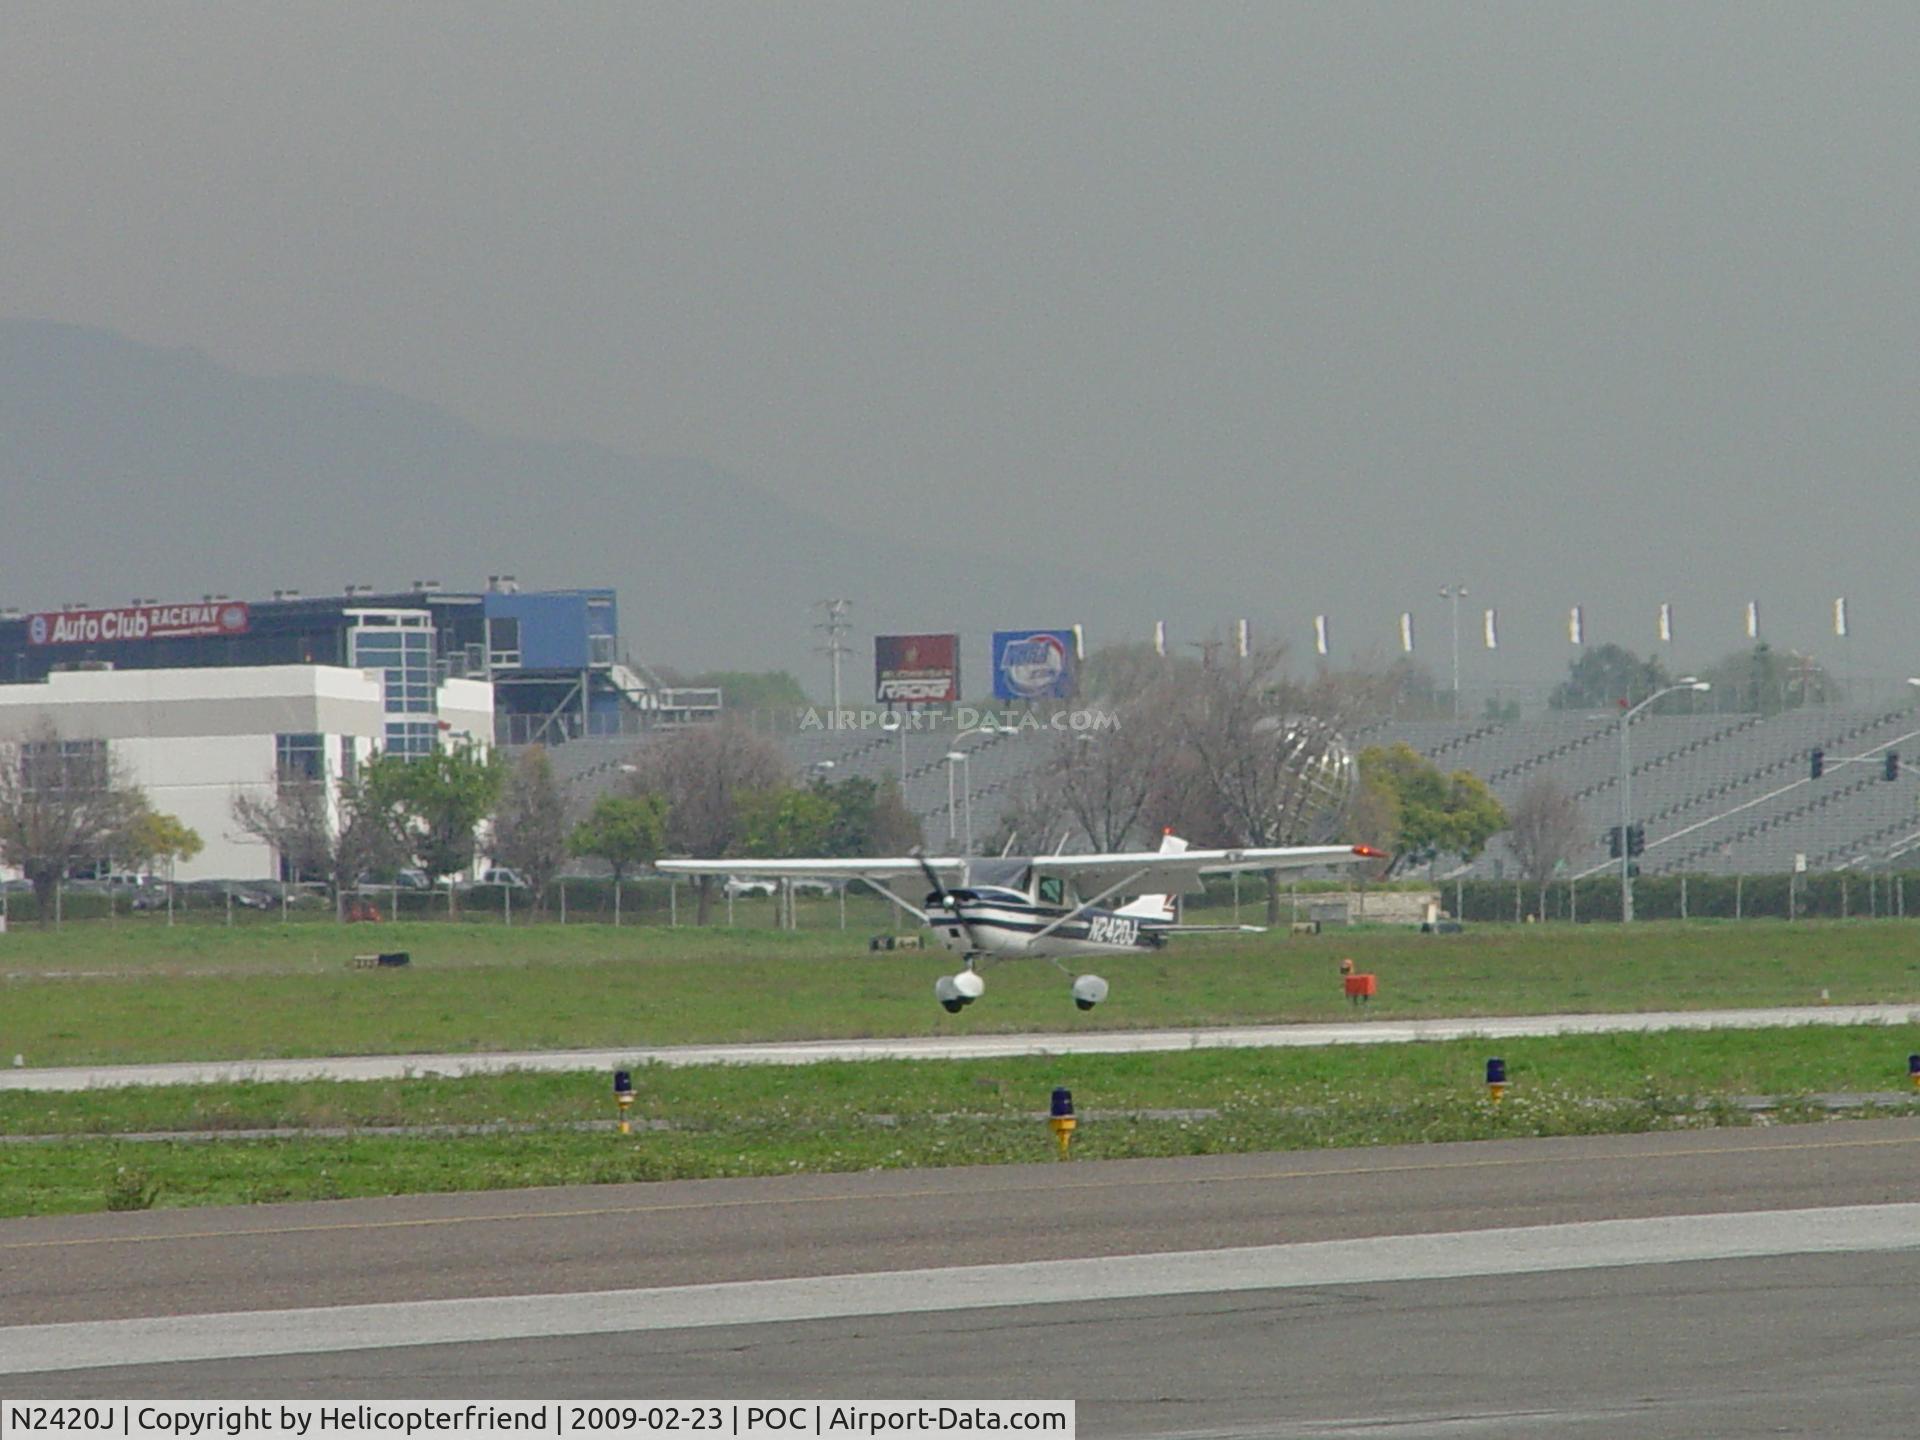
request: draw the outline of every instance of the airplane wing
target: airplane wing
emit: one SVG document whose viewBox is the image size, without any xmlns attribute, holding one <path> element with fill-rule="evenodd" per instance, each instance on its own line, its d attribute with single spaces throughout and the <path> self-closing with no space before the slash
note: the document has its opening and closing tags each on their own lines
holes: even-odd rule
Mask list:
<svg viewBox="0 0 1920 1440">
<path fill-rule="evenodd" d="M 1082 894 L 1124 881 L 1126 891 L 1176 893 L 1188 890 L 1200 876 L 1235 872 L 1297 869 L 1384 859 L 1384 853 L 1367 846 L 1325 846 L 1167 850 L 1143 852 L 1034 857 L 1032 863 L 1036 876 L 1069 878 Z"/>
<path fill-rule="evenodd" d="M 764 859 L 744 858 L 702 859 L 664 859 L 655 863 L 655 869 L 664 874 L 697 876 L 714 875 L 779 879 L 870 880 L 924 879 L 923 862 L 916 857 L 868 857 Z M 928 857 L 924 864 L 931 867 L 945 885 L 963 882 L 968 864 L 962 857 Z"/>
</svg>

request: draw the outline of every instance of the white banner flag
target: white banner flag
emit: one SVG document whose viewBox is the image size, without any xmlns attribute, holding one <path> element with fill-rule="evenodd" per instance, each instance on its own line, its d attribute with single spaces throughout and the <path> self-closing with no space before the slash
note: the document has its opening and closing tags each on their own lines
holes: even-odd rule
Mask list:
<svg viewBox="0 0 1920 1440">
<path fill-rule="evenodd" d="M 1748 638 L 1757 640 L 1759 636 L 1759 613 L 1757 601 L 1748 601 L 1746 608 L 1746 633 Z"/>
<path fill-rule="evenodd" d="M 1162 620 L 1154 622 L 1154 635 L 1153 644 L 1156 655 L 1163 657 L 1166 655 L 1166 622 Z"/>
<path fill-rule="evenodd" d="M 1249 622 L 1245 617 L 1236 621 L 1236 652 L 1240 658 L 1245 659 L 1250 655 L 1250 629 Z"/>
<path fill-rule="evenodd" d="M 1497 650 L 1497 613 L 1495 609 L 1489 608 L 1484 611 L 1484 639 L 1485 647 L 1490 650 Z"/>
<path fill-rule="evenodd" d="M 1414 649 L 1414 622 L 1411 612 L 1403 612 L 1400 618 L 1400 627 L 1402 650 L 1410 654 Z"/>
<path fill-rule="evenodd" d="M 1658 624 L 1659 639 L 1663 643 L 1671 643 L 1673 638 L 1672 615 L 1670 602 L 1662 602 L 1659 607 Z"/>
<path fill-rule="evenodd" d="M 1326 615 L 1320 614 L 1314 617 L 1315 644 L 1317 653 L 1322 656 L 1330 655 L 1328 623 Z"/>
<path fill-rule="evenodd" d="M 1847 610 L 1847 602 L 1845 597 L 1837 597 L 1834 602 L 1834 631 L 1837 637 L 1845 638 L 1849 635 Z"/>
<path fill-rule="evenodd" d="M 1568 631 L 1570 643 L 1575 646 L 1582 646 L 1584 642 L 1583 608 L 1577 605 L 1572 607 L 1569 613 Z"/>
</svg>

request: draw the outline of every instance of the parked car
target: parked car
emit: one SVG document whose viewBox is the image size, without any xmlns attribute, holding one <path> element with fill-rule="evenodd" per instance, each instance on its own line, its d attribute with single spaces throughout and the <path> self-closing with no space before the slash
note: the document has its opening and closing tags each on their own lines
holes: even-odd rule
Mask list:
<svg viewBox="0 0 1920 1440">
<path fill-rule="evenodd" d="M 517 872 L 507 867 L 489 867 L 481 871 L 478 879 L 459 882 L 458 888 L 464 893 L 502 889 L 525 892 L 531 889 Z"/>
<path fill-rule="evenodd" d="M 729 876 L 723 883 L 723 892 L 730 897 L 761 896 L 769 897 L 778 892 L 780 881 L 740 876 Z M 797 878 L 791 881 L 795 894 L 832 895 L 836 889 L 835 881 L 821 879 Z"/>
<path fill-rule="evenodd" d="M 188 883 L 182 888 L 207 897 L 217 904 L 223 904 L 230 900 L 233 905 L 251 909 L 266 910 L 276 903 L 266 894 L 241 882 L 226 880 L 201 880 Z"/>
</svg>

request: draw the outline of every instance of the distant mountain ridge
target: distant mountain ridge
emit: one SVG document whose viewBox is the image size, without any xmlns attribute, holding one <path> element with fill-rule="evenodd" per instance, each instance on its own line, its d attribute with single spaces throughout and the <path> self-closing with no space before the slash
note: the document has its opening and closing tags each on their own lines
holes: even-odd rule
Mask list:
<svg viewBox="0 0 1920 1440">
<path fill-rule="evenodd" d="M 110 332 L 43 321 L 0 320 L 0 491 L 9 501 L 0 552 L 0 603 L 35 610 L 83 600 L 107 606 L 140 594 L 180 600 L 213 591 L 251 598 L 288 586 L 316 595 L 364 581 L 384 590 L 432 577 L 455 589 L 481 586 L 488 574 L 514 573 L 528 589 L 610 584 L 619 591 L 623 642 L 636 658 L 690 668 L 791 669 L 819 693 L 813 602 L 833 595 L 853 600 L 854 652 L 846 667 L 850 698 L 865 693 L 872 632 L 959 629 L 966 637 L 968 667 L 983 662 L 988 629 L 1086 622 L 1095 641 L 1145 637 L 1154 618 L 1167 618 L 1189 636 L 1219 629 L 1232 606 L 1145 570 L 1137 531 L 1112 550 L 1127 563 L 1120 573 L 1088 575 L 1001 546 L 993 519 L 943 507 L 939 531 L 906 545 L 860 532 L 695 459 L 635 458 L 596 446 L 493 435 L 437 407 L 380 388 L 311 375 L 250 376 L 193 351 L 155 349 Z"/>
</svg>

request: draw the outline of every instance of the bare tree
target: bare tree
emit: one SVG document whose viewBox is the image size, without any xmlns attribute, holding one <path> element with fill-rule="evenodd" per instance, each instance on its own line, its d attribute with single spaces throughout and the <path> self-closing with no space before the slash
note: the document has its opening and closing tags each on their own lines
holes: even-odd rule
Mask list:
<svg viewBox="0 0 1920 1440">
<path fill-rule="evenodd" d="M 669 806 L 667 843 L 671 850 L 698 857 L 727 856 L 742 840 L 740 800 L 746 792 L 770 790 L 785 783 L 789 769 L 784 756 L 772 741 L 733 720 L 676 730 L 640 748 L 634 755 L 630 792 L 662 796 Z M 705 924 L 711 917 L 713 889 L 711 876 L 699 879 L 697 923 Z"/>
<path fill-rule="evenodd" d="M 64 740 L 50 721 L 41 721 L 23 739 L 0 746 L 0 860 L 21 870 L 34 889 L 39 924 L 52 918 L 56 887 L 71 867 L 104 859 L 121 846 L 146 805 L 141 791 L 128 782 L 113 762 L 106 740 Z"/>
<path fill-rule="evenodd" d="M 986 847 L 991 853 L 1014 847 L 1022 853 L 1051 854 L 1064 840 L 1069 841 L 1077 825 L 1067 802 L 1058 767 L 1044 763 L 1016 779 L 1009 788 L 1007 802 L 1001 810 L 995 830 L 989 834 Z"/>
<path fill-rule="evenodd" d="M 550 761 L 543 746 L 531 746 L 510 766 L 493 822 L 493 854 L 498 861 L 516 870 L 531 888 L 537 909 L 544 909 L 547 889 L 568 855 L 568 831 L 565 803 L 555 782 Z"/>
<path fill-rule="evenodd" d="M 1137 691 L 1134 697 L 1095 712 L 1111 722 L 1105 729 L 1062 733 L 1047 766 L 1055 774 L 1063 806 L 1097 852 L 1150 847 L 1151 833 L 1174 822 L 1168 782 L 1184 744 L 1180 697 L 1170 680 Z"/>
<path fill-rule="evenodd" d="M 234 791 L 229 810 L 238 830 L 271 846 L 289 876 L 323 875 L 333 890 L 337 915 L 344 913 L 345 896 L 368 870 L 401 864 L 406 855 L 396 835 L 366 793 L 364 782 L 358 777 L 341 779 L 331 790 L 326 781 L 284 775 L 269 782 L 270 788 Z"/>
<path fill-rule="evenodd" d="M 330 871 L 333 831 L 328 788 L 323 780 L 277 779 L 260 788 L 235 789 L 228 808 L 237 830 L 268 845 L 288 878 Z"/>
<path fill-rule="evenodd" d="M 1508 844 L 1525 878 L 1539 891 L 1539 915 L 1546 916 L 1546 888 L 1559 868 L 1576 858 L 1586 842 L 1585 822 L 1577 800 L 1553 777 L 1542 775 L 1529 782 L 1509 813 Z"/>
<path fill-rule="evenodd" d="M 1291 681 L 1280 672 L 1285 650 L 1267 649 L 1237 660 L 1215 654 L 1201 674 L 1185 710 L 1184 734 L 1196 762 L 1197 781 L 1204 786 L 1227 840 L 1252 847 L 1315 843 L 1332 839 L 1341 827 L 1357 783 L 1353 759 L 1340 732 L 1379 705 L 1378 687 L 1363 676 L 1324 673 L 1306 685 Z M 1280 896 L 1277 872 L 1268 872 L 1268 924 L 1278 924 Z"/>
</svg>

